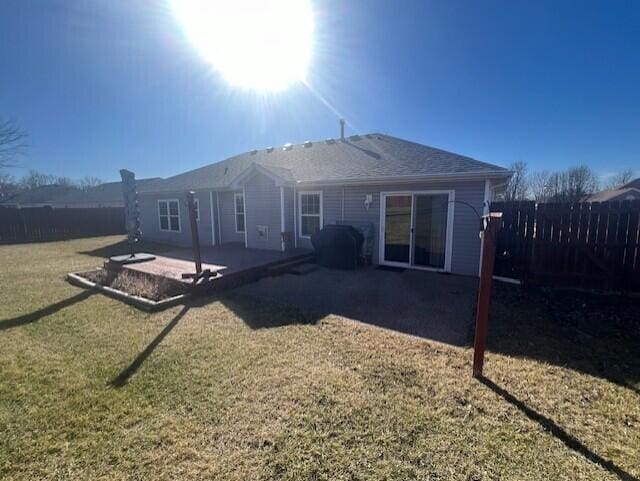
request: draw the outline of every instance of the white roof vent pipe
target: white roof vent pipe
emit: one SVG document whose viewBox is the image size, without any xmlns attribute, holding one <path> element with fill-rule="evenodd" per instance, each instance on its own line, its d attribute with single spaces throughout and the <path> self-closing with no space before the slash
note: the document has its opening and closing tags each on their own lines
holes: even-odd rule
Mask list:
<svg viewBox="0 0 640 481">
<path fill-rule="evenodd" d="M 345 124 L 345 120 L 344 118 L 340 118 L 339 123 L 340 121 L 340 138 L 343 142 L 345 139 L 344 132 Z"/>
</svg>

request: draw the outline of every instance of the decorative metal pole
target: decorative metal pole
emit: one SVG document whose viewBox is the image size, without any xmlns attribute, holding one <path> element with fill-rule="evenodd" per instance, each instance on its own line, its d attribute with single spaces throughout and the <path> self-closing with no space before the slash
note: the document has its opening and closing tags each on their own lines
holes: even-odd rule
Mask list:
<svg viewBox="0 0 640 481">
<path fill-rule="evenodd" d="M 130 248 L 130 256 L 135 258 L 135 246 L 139 241 L 141 236 L 139 216 L 138 195 L 136 189 L 135 173 L 122 168 L 120 172 L 121 177 L 125 208 L 125 220 L 129 246 Z"/>
</svg>

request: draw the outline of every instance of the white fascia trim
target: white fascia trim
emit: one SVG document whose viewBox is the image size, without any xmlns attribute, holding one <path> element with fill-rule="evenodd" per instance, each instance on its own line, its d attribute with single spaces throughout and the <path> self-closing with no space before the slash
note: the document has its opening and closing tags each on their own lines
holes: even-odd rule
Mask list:
<svg viewBox="0 0 640 481">
<path fill-rule="evenodd" d="M 509 177 L 514 173 L 511 171 L 491 171 L 489 172 L 474 172 L 454 174 L 416 175 L 365 178 L 359 179 L 343 179 L 310 181 L 298 181 L 297 185 L 301 186 L 324 185 L 338 185 L 387 184 L 391 183 L 396 184 L 424 182 L 458 181 L 473 180 L 484 180 L 490 178 L 505 178 Z"/>
<path fill-rule="evenodd" d="M 487 172 L 472 172 L 452 174 L 416 175 L 362 178 L 360 179 L 339 179 L 289 182 L 281 179 L 282 185 L 297 185 L 301 187 L 306 187 L 330 185 L 370 185 L 390 183 L 401 184 L 408 184 L 424 182 L 461 181 L 483 180 L 497 178 L 508 178 L 513 175 L 513 171 L 489 171 Z M 151 191 L 147 191 L 139 192 L 139 195 L 158 195 L 181 194 L 190 190 L 196 192 L 206 192 L 211 188 L 200 188 L 198 189 L 190 189 Z M 231 184 L 214 189 L 217 191 L 224 192 L 237 190 L 239 186 L 235 187 Z M 271 172 L 270 176 L 275 176 Z"/>
</svg>

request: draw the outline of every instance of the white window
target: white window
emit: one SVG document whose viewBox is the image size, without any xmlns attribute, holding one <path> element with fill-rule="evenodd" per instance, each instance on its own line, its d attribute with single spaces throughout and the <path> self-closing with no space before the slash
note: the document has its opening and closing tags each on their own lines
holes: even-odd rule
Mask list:
<svg viewBox="0 0 640 481">
<path fill-rule="evenodd" d="M 180 223 L 179 200 L 159 200 L 158 202 L 159 224 L 160 231 L 180 232 Z"/>
<path fill-rule="evenodd" d="M 245 218 L 244 195 L 241 193 L 236 193 L 234 196 L 235 218 L 236 233 L 245 233 Z"/>
<path fill-rule="evenodd" d="M 307 238 L 322 228 L 323 223 L 322 214 L 322 191 L 314 191 L 312 192 L 299 192 L 299 215 L 300 237 Z"/>
</svg>

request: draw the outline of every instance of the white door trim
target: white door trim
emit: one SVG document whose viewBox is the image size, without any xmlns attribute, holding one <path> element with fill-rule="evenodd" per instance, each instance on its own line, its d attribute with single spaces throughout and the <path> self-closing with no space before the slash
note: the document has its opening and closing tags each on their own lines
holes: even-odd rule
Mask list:
<svg viewBox="0 0 640 481">
<path fill-rule="evenodd" d="M 380 192 L 380 211 L 379 250 L 378 261 L 380 265 L 384 265 L 422 270 L 442 272 L 451 272 L 452 258 L 454 214 L 455 212 L 455 190 L 421 190 L 419 191 L 398 191 Z M 416 195 L 442 195 L 445 193 L 448 197 L 447 220 L 445 250 L 445 259 L 444 268 L 436 268 L 424 266 L 418 266 L 413 264 L 413 259 L 414 233 L 410 233 L 409 258 L 409 262 L 405 263 L 401 262 L 387 261 L 384 258 L 385 219 L 386 201 L 386 197 L 391 196 L 411 196 L 411 227 L 414 223 L 414 204 Z"/>
</svg>

